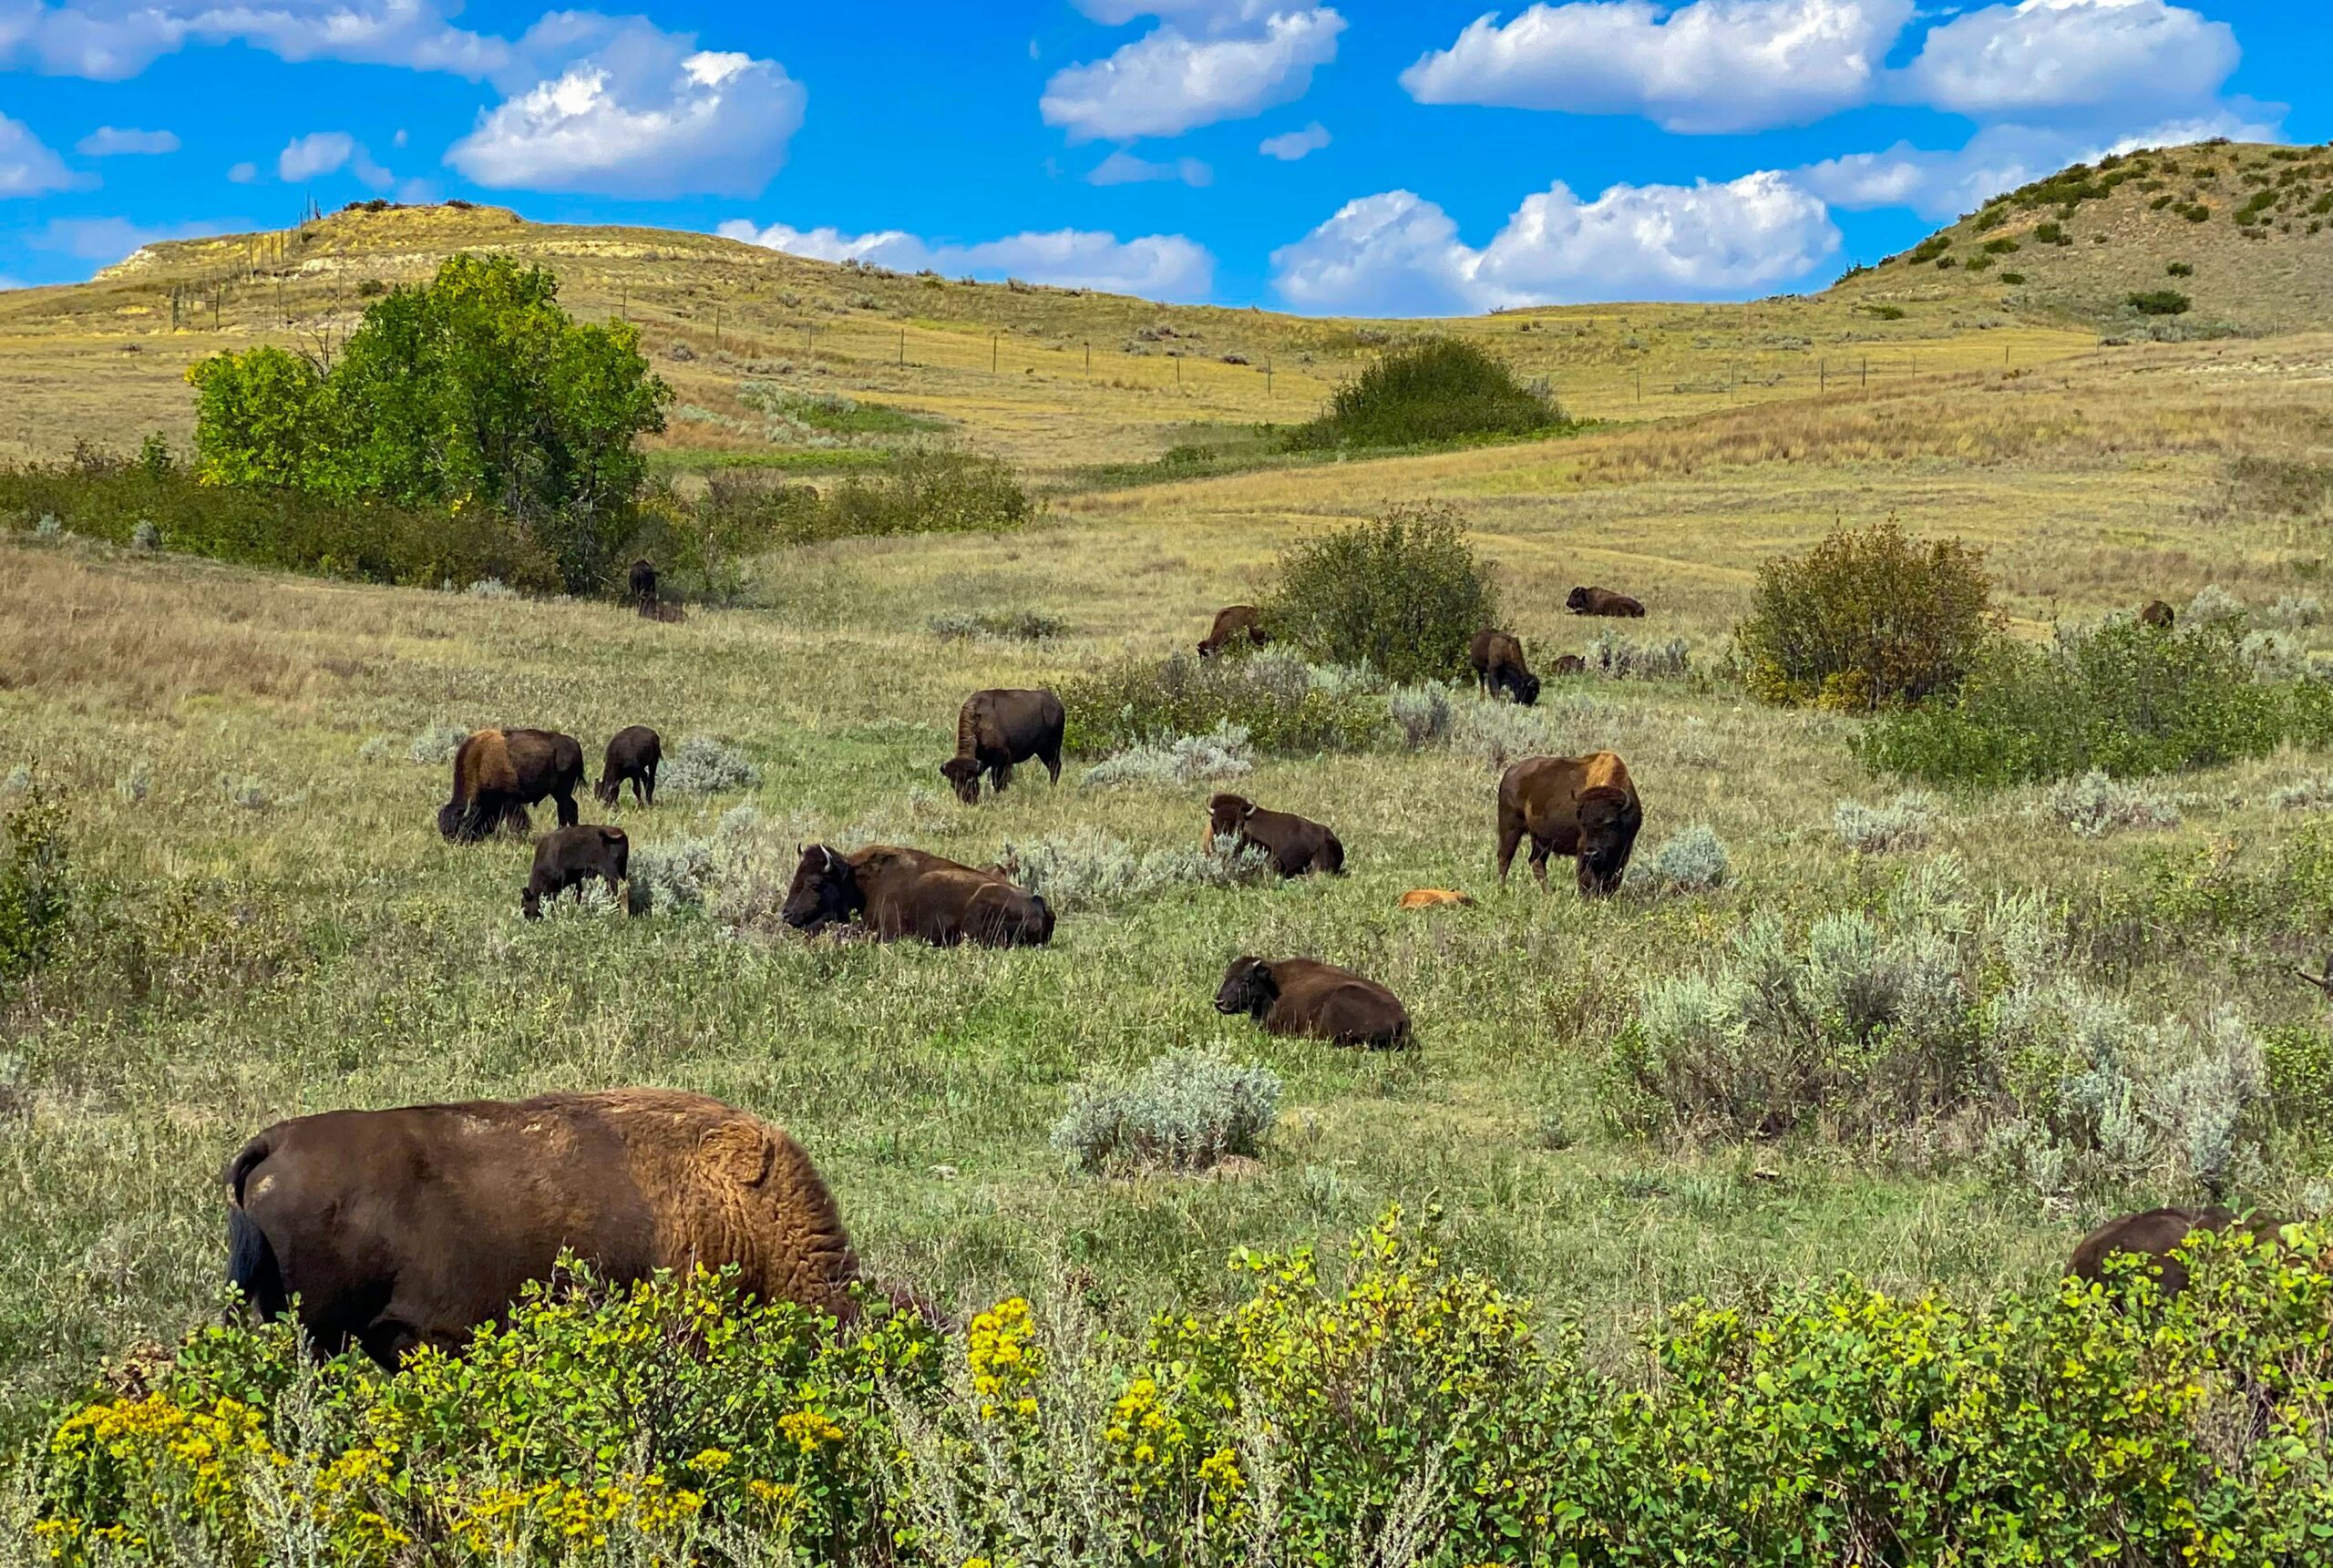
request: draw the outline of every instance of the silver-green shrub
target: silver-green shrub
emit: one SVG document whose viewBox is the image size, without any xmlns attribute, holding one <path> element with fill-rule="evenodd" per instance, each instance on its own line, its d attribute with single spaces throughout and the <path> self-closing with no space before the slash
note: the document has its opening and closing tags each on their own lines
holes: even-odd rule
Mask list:
<svg viewBox="0 0 2333 1568">
<path fill-rule="evenodd" d="M 1416 750 L 1443 742 L 1450 735 L 1453 723 L 1453 707 L 1448 688 L 1433 682 L 1395 687 L 1386 700 L 1389 718 L 1409 749 Z"/>
<path fill-rule="evenodd" d="M 1690 673 L 1690 659 L 1687 642 L 1680 637 L 1660 642 L 1639 643 L 1608 630 L 1599 633 L 1586 649 L 1585 659 L 1590 669 L 1609 679 L 1660 680 L 1681 679 Z"/>
<path fill-rule="evenodd" d="M 1932 836 L 1940 804 L 1934 796 L 1920 791 L 1906 792 L 1886 805 L 1874 806 L 1852 800 L 1838 801 L 1834 813 L 1834 832 L 1843 846 L 1861 854 L 1885 854 L 1925 847 Z"/>
<path fill-rule="evenodd" d="M 2102 771 L 2093 770 L 2081 777 L 2059 782 L 2045 794 L 2042 804 L 2046 813 L 2082 837 L 2101 837 L 2123 829 L 2152 829 L 2176 826 L 2182 819 L 2179 805 L 2161 790 L 2147 784 L 2112 778 Z"/>
<path fill-rule="evenodd" d="M 1083 781 L 1088 786 L 1107 787 L 1125 785 L 1183 786 L 1200 782 L 1242 775 L 1253 770 L 1254 755 L 1247 728 L 1226 723 L 1207 734 L 1179 736 L 1166 743 L 1131 746 L 1087 769 Z"/>
<path fill-rule="evenodd" d="M 409 761 L 417 765 L 438 765 L 450 760 L 472 732 L 464 727 L 442 723 L 430 725 L 416 736 L 408 750 Z"/>
<path fill-rule="evenodd" d="M 1690 893 L 1710 891 L 1725 886 L 1731 876 L 1731 856 L 1721 838 L 1706 825 L 1692 825 L 1667 839 L 1649 854 L 1638 856 L 1632 867 L 1630 880 L 1657 892 Z"/>
<path fill-rule="evenodd" d="M 1106 908 L 1141 900 L 1180 886 L 1219 886 L 1257 880 L 1268 866 L 1268 856 L 1256 849 L 1235 855 L 1227 841 L 1212 851 L 1197 845 L 1141 850 L 1088 825 L 1068 834 L 1025 843 L 1006 843 L 998 869 L 1023 888 L 1043 897 L 1057 914 Z"/>
<path fill-rule="evenodd" d="M 680 794 L 708 794 L 747 788 L 758 782 L 758 771 L 741 749 L 724 740 L 702 734 L 691 734 L 661 762 L 657 781 L 659 788 Z"/>
<path fill-rule="evenodd" d="M 1052 1133 L 1052 1144 L 1072 1168 L 1088 1172 L 1123 1172 L 1159 1169 L 1187 1173 L 1208 1170 L 1230 1156 L 1259 1157 L 1276 1120 L 1283 1086 L 1278 1075 L 1260 1066 L 1237 1064 L 1206 1052 L 1180 1052 L 1156 1059 L 1136 1075 L 1123 1081 L 1082 1082 L 1072 1089 L 1070 1105 Z"/>
</svg>

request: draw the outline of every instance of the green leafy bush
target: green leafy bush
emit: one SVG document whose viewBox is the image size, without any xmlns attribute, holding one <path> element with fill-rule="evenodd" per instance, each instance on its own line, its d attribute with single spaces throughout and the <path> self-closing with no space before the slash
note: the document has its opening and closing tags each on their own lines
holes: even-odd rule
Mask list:
<svg viewBox="0 0 2333 1568">
<path fill-rule="evenodd" d="M 2134 292 L 2126 297 L 2127 305 L 2141 314 L 2151 316 L 2174 316 L 2186 313 L 2192 309 L 2192 302 L 2188 295 L 2171 290 Z"/>
<path fill-rule="evenodd" d="M 1266 657 L 1204 660 L 1179 651 L 1163 662 L 1137 660 L 1096 671 L 1064 685 L 1067 749 L 1078 754 L 1096 757 L 1146 746 L 1164 746 L 1236 725 L 1257 751 L 1277 755 L 1365 749 L 1380 734 L 1384 722 L 1383 702 L 1362 694 L 1332 694 L 1316 687 L 1302 661 Z"/>
<path fill-rule="evenodd" d="M 1466 672 L 1468 649 L 1476 631 L 1500 623 L 1498 598 L 1488 568 L 1475 556 L 1456 510 L 1442 504 L 1395 505 L 1376 520 L 1341 528 L 1290 548 L 1278 563 L 1276 587 L 1263 608 L 1278 636 L 1321 663 L 1366 666 L 1396 682 L 1454 679 Z"/>
<path fill-rule="evenodd" d="M 1539 434 L 1557 429 L 1566 422 L 1559 407 L 1544 389 L 1524 386 L 1504 363 L 1480 345 L 1464 340 L 1435 338 L 1390 351 L 1353 380 L 1336 389 L 1321 416 L 1286 433 L 1290 450 L 1402 446 Z"/>
<path fill-rule="evenodd" d="M 1752 614 L 1736 629 L 1736 643 L 1752 692 L 1763 700 L 1864 712 L 1920 701 L 1957 685 L 2000 622 L 1989 605 L 1990 585 L 1981 552 L 1956 540 L 1921 540 L 1908 537 L 1892 521 L 1862 530 L 1840 530 L 1804 556 L 1771 559 L 1761 567 Z"/>
<path fill-rule="evenodd" d="M 1210 1053 L 1186 1051 L 1159 1057 L 1128 1080 L 1083 1082 L 1072 1088 L 1070 1106 L 1053 1132 L 1052 1144 L 1078 1171 L 1130 1173 L 1156 1169 L 1191 1173 L 1208 1170 L 1232 1157 L 1259 1157 L 1277 1117 L 1283 1085 L 1278 1075 L 1259 1066 L 1236 1064 Z"/>
<path fill-rule="evenodd" d="M 0 833 L 0 998 L 5 998 L 19 980 L 51 959 L 63 939 L 72 904 L 63 809 L 36 784 L 10 809 Z"/>
</svg>

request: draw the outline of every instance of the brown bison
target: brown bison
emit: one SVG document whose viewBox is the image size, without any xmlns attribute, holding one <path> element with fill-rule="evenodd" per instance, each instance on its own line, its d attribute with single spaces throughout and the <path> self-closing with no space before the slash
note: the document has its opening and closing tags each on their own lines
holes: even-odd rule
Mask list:
<svg viewBox="0 0 2333 1568">
<path fill-rule="evenodd" d="M 2104 1283 L 2108 1259 L 2121 1254 L 2150 1260 L 2162 1294 L 2167 1298 L 2184 1290 L 2189 1278 L 2186 1264 L 2174 1255 L 2195 1233 L 2247 1230 L 2264 1244 L 2278 1244 L 2281 1223 L 2264 1216 L 2238 1214 L 2225 1207 L 2215 1205 L 2203 1208 L 2168 1207 L 2122 1216 L 2102 1225 L 2083 1237 L 2071 1257 L 2069 1273 L 2088 1283 Z"/>
<path fill-rule="evenodd" d="M 1645 613 L 1644 606 L 1638 600 L 1597 587 L 1574 587 L 1567 600 L 1567 608 L 1576 615 L 1603 617 L 1642 618 Z"/>
<path fill-rule="evenodd" d="M 1557 677 L 1572 677 L 1585 675 L 1588 669 L 1586 660 L 1578 654 L 1566 654 L 1557 658 L 1550 667 L 1550 673 Z"/>
<path fill-rule="evenodd" d="M 526 808 L 548 797 L 555 800 L 560 825 L 573 826 L 581 820 L 574 793 L 584 778 L 581 746 L 573 737 L 553 732 L 530 729 L 488 729 L 474 733 L 463 742 L 455 756 L 453 796 L 438 814 L 440 833 L 449 840 L 474 844 L 502 829 L 519 834 L 531 830 Z"/>
<path fill-rule="evenodd" d="M 1444 889 L 1417 889 L 1403 894 L 1398 907 L 1405 911 L 1442 907 L 1475 907 L 1477 900 L 1464 892 Z"/>
<path fill-rule="evenodd" d="M 629 842 L 622 829 L 594 825 L 562 827 L 544 836 L 536 846 L 530 876 L 522 895 L 522 915 L 529 920 L 541 918 L 543 902 L 573 888 L 580 903 L 583 886 L 596 876 L 602 881 L 611 897 L 620 897 L 628 874 Z"/>
<path fill-rule="evenodd" d="M 1214 1005 L 1223 1014 L 1249 1013 L 1269 1033 L 1324 1040 L 1332 1043 L 1380 1049 L 1405 1048 L 1413 1043 L 1411 1020 L 1403 1004 L 1386 988 L 1345 969 L 1308 959 L 1269 960 L 1243 956 L 1228 967 Z"/>
<path fill-rule="evenodd" d="M 2159 630 L 2171 630 L 2175 623 L 2175 612 L 2170 605 L 2159 600 L 2148 601 L 2138 612 L 2137 620 L 2143 625 Z"/>
<path fill-rule="evenodd" d="M 978 804 L 982 775 L 987 773 L 995 792 L 1002 793 L 1010 784 L 1015 764 L 1034 758 L 1045 764 L 1053 783 L 1058 784 L 1065 720 L 1064 706 L 1053 691 L 1040 690 L 990 690 L 975 692 L 963 702 L 957 723 L 957 753 L 939 768 L 964 804 Z"/>
<path fill-rule="evenodd" d="M 1515 702 L 1527 706 L 1535 704 L 1541 689 L 1541 679 L 1528 670 L 1520 641 L 1504 631 L 1485 629 L 1475 636 L 1470 646 L 1469 660 L 1477 676 L 1479 691 L 1487 697 L 1505 691 Z"/>
<path fill-rule="evenodd" d="M 1028 893 L 992 871 L 977 870 L 922 851 L 879 845 L 847 855 L 823 845 L 804 849 L 781 913 L 787 925 L 813 935 L 858 917 L 879 941 L 913 937 L 939 946 L 973 945 L 1000 948 L 1046 945 L 1053 933 L 1054 917 L 1043 897 Z"/>
<path fill-rule="evenodd" d="M 624 782 L 631 783 L 636 804 L 653 806 L 657 774 L 661 763 L 661 738 L 653 729 L 641 724 L 623 729 L 609 740 L 604 754 L 602 774 L 594 788 L 595 797 L 604 804 L 615 804 Z"/>
<path fill-rule="evenodd" d="M 1197 652 L 1201 659 L 1213 658 L 1228 646 L 1243 639 L 1252 647 L 1265 646 L 1271 640 L 1262 624 L 1260 609 L 1253 605 L 1235 605 L 1220 610 L 1215 617 L 1208 636 L 1197 646 Z"/>
<path fill-rule="evenodd" d="M 1217 794 L 1208 801 L 1209 825 L 1205 839 L 1211 851 L 1221 836 L 1232 836 L 1234 854 L 1262 851 L 1271 870 L 1284 878 L 1316 873 L 1344 874 L 1344 850 L 1336 835 L 1324 825 L 1290 814 L 1266 810 L 1237 794 Z"/>
<path fill-rule="evenodd" d="M 631 597 L 644 615 L 659 601 L 659 575 L 653 564 L 645 558 L 636 559 L 629 569 L 628 583 Z"/>
<path fill-rule="evenodd" d="M 265 1318 L 280 1317 L 296 1296 L 299 1322 L 323 1355 L 356 1345 L 386 1369 L 420 1345 L 457 1348 L 478 1326 L 501 1317 L 529 1282 L 550 1280 L 562 1251 L 572 1253 L 609 1283 L 627 1286 L 660 1271 L 737 1266 L 743 1288 L 762 1302 L 788 1301 L 848 1318 L 856 1315 L 848 1289 L 859 1270 L 835 1201 L 800 1146 L 784 1132 L 708 1097 L 664 1090 L 630 1089 L 377 1111 L 340 1111 L 282 1121 L 252 1139 L 225 1166 L 231 1281 Z"/>
<path fill-rule="evenodd" d="M 1529 863 L 1542 887 L 1547 884 L 1547 862 L 1551 854 L 1577 856 L 1578 887 L 1585 896 L 1608 895 L 1619 888 L 1642 822 L 1641 805 L 1624 762 L 1615 753 L 1598 753 L 1577 758 L 1535 757 L 1517 762 L 1502 775 L 1497 796 L 1497 870 L 1503 886 L 1517 847 L 1529 837 Z"/>
</svg>

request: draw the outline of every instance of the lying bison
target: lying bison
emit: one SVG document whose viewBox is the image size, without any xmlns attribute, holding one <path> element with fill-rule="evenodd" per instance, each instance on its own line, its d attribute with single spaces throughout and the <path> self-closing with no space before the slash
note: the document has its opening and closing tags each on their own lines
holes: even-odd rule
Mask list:
<svg viewBox="0 0 2333 1568">
<path fill-rule="evenodd" d="M 2165 1298 L 2184 1291 L 2189 1277 L 2186 1263 L 2175 1255 L 2195 1233 L 2248 1231 L 2266 1245 L 2278 1243 L 2281 1223 L 2264 1216 L 2240 1215 L 2225 1207 L 2216 1205 L 2202 1208 L 2167 1207 L 2123 1216 L 2105 1223 L 2088 1234 L 2076 1247 L 2068 1272 L 2089 1284 L 2105 1283 L 2107 1260 L 2121 1254 L 2149 1260 Z"/>
<path fill-rule="evenodd" d="M 1619 888 L 1642 822 L 1641 805 L 1624 762 L 1613 753 L 1598 753 L 1575 758 L 1535 757 L 1517 762 L 1502 776 L 1497 795 L 1497 868 L 1502 886 L 1506 883 L 1513 857 L 1526 835 L 1530 842 L 1529 863 L 1542 887 L 1547 884 L 1547 861 L 1552 854 L 1577 856 L 1578 889 L 1587 896 L 1608 895 Z"/>
<path fill-rule="evenodd" d="M 1244 640 L 1251 648 L 1269 644 L 1270 638 L 1261 623 L 1262 610 L 1255 605 L 1236 605 L 1220 610 L 1215 617 L 1208 636 L 1196 646 L 1198 656 L 1203 659 L 1213 658 L 1228 647 Z"/>
<path fill-rule="evenodd" d="M 2138 612 L 2137 619 L 2142 624 L 2157 630 L 2169 630 L 2174 627 L 2176 617 L 2172 606 L 2159 600 L 2148 601 Z"/>
<path fill-rule="evenodd" d="M 1046 945 L 1053 935 L 1054 917 L 1043 897 L 1023 890 L 994 872 L 978 870 L 917 850 L 879 845 L 847 855 L 825 845 L 805 848 L 781 912 L 786 924 L 813 935 L 857 918 L 880 941 L 913 937 L 939 946 L 974 945 L 998 948 Z"/>
<path fill-rule="evenodd" d="M 1599 587 L 1574 587 L 1567 597 L 1567 607 L 1575 615 L 1601 617 L 1642 618 L 1645 613 L 1644 606 L 1637 600 Z"/>
<path fill-rule="evenodd" d="M 1053 783 L 1058 784 L 1065 718 L 1063 703 L 1051 690 L 990 690 L 975 692 L 962 703 L 957 723 L 957 753 L 939 769 L 964 804 L 978 804 L 984 772 L 999 794 L 1009 785 L 1015 764 L 1035 758 L 1046 766 Z"/>
<path fill-rule="evenodd" d="M 530 729 L 488 729 L 474 733 L 462 743 L 455 756 L 453 796 L 437 815 L 441 835 L 452 841 L 475 844 L 503 829 L 521 835 L 531 829 L 526 808 L 548 797 L 555 800 L 560 825 L 574 826 L 581 818 L 573 793 L 585 778 L 581 747 L 573 737 L 553 732 Z"/>
<path fill-rule="evenodd" d="M 628 875 L 629 845 L 627 835 L 619 828 L 593 825 L 562 827 L 544 836 L 536 846 L 530 876 L 521 897 L 522 916 L 529 920 L 541 918 L 542 904 L 572 888 L 581 901 L 582 886 L 595 877 L 601 880 L 611 897 L 621 897 Z"/>
<path fill-rule="evenodd" d="M 1397 907 L 1404 911 L 1445 907 L 1475 907 L 1477 900 L 1464 892 L 1445 889 L 1415 889 L 1403 895 Z"/>
<path fill-rule="evenodd" d="M 1528 670 L 1520 641 L 1502 630 L 1485 630 L 1477 633 L 1471 642 L 1469 656 L 1481 692 L 1487 697 L 1504 692 L 1518 705 L 1534 705 L 1541 691 L 1541 680 Z"/>
<path fill-rule="evenodd" d="M 736 1265 L 742 1287 L 762 1302 L 789 1301 L 848 1318 L 858 1267 L 835 1201 L 800 1146 L 784 1132 L 710 1098 L 666 1090 L 634 1089 L 378 1111 L 334 1112 L 280 1122 L 256 1136 L 225 1166 L 231 1281 L 265 1318 L 280 1317 L 296 1296 L 299 1323 L 322 1355 L 357 1346 L 386 1369 L 420 1345 L 457 1348 L 478 1326 L 501 1317 L 529 1283 L 550 1279 L 562 1251 L 572 1253 L 609 1284 L 629 1285 L 660 1271 Z"/>
<path fill-rule="evenodd" d="M 1343 875 L 1344 851 L 1336 835 L 1324 825 L 1291 814 L 1264 810 L 1244 797 L 1231 794 L 1217 794 L 1208 802 L 1209 824 L 1205 841 L 1211 851 L 1225 835 L 1232 838 L 1234 854 L 1261 851 L 1272 871 L 1285 878 L 1318 872 Z"/>
<path fill-rule="evenodd" d="M 621 731 L 609 741 L 604 753 L 602 774 L 594 788 L 595 797 L 604 804 L 615 804 L 624 782 L 631 782 L 636 804 L 653 806 L 657 774 L 661 763 L 661 738 L 653 728 L 634 724 Z"/>
<path fill-rule="evenodd" d="M 1221 1013 L 1251 1015 L 1268 1032 L 1375 1049 L 1403 1048 L 1412 1044 L 1412 1023 L 1404 1007 L 1386 988 L 1345 969 L 1308 959 L 1269 960 L 1244 956 L 1229 965 L 1214 1004 Z"/>
</svg>

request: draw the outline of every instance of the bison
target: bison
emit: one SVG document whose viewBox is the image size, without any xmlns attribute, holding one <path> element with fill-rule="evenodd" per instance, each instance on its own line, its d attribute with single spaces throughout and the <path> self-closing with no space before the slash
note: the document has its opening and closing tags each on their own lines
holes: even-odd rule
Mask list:
<svg viewBox="0 0 2333 1568">
<path fill-rule="evenodd" d="M 1409 911 L 1443 907 L 1475 907 L 1477 900 L 1464 892 L 1444 889 L 1416 889 L 1403 894 L 1399 901 L 1401 910 Z"/>
<path fill-rule="evenodd" d="M 879 941 L 915 937 L 937 946 L 975 945 L 1000 948 L 1046 945 L 1053 935 L 1054 917 L 1044 898 L 1020 888 L 995 872 L 974 869 L 916 849 L 876 845 L 847 855 L 823 845 L 804 849 L 781 912 L 787 925 L 813 935 L 857 917 Z"/>
<path fill-rule="evenodd" d="M 1565 654 L 1553 661 L 1549 672 L 1557 677 L 1570 677 L 1585 675 L 1588 669 L 1586 660 L 1578 654 Z"/>
<path fill-rule="evenodd" d="M 1516 702 L 1526 706 L 1535 704 L 1541 689 L 1541 679 L 1528 670 L 1520 641 L 1504 631 L 1485 630 L 1475 634 L 1470 647 L 1469 659 L 1477 677 L 1479 689 L 1485 697 L 1504 692 Z"/>
<path fill-rule="evenodd" d="M 657 774 L 661 763 L 661 738 L 653 728 L 635 724 L 621 731 L 609 741 L 604 753 L 602 775 L 594 787 L 595 797 L 604 804 L 616 804 L 623 783 L 630 781 L 636 804 L 653 806 Z"/>
<path fill-rule="evenodd" d="M 1411 1019 L 1402 1003 L 1388 989 L 1345 969 L 1308 959 L 1268 960 L 1252 956 L 1237 958 L 1228 968 L 1214 1005 L 1223 1014 L 1249 1013 L 1269 1033 L 1323 1040 L 1331 1043 L 1381 1049 L 1401 1049 L 1413 1043 Z"/>
<path fill-rule="evenodd" d="M 1226 648 L 1244 639 L 1252 647 L 1265 646 L 1271 640 L 1262 624 L 1262 610 L 1255 605 L 1236 605 L 1220 610 L 1215 617 L 1208 636 L 1197 646 L 1197 652 L 1201 659 L 1213 658 Z"/>
<path fill-rule="evenodd" d="M 1585 896 L 1608 895 L 1619 888 L 1642 822 L 1641 805 L 1624 762 L 1615 753 L 1598 753 L 1576 758 L 1534 757 L 1516 763 L 1502 775 L 1497 796 L 1497 870 L 1503 886 L 1516 850 L 1527 835 L 1530 841 L 1529 863 L 1542 887 L 1547 885 L 1547 860 L 1555 854 L 1577 856 L 1578 887 Z"/>
<path fill-rule="evenodd" d="M 581 746 L 574 738 L 560 733 L 530 729 L 488 729 L 468 736 L 455 753 L 453 796 L 438 814 L 440 834 L 452 842 L 477 843 L 501 829 L 522 835 L 531 829 L 526 808 L 548 797 L 556 800 L 559 825 L 575 826 L 581 815 L 573 793 L 585 778 Z"/>
<path fill-rule="evenodd" d="M 1289 879 L 1316 872 L 1344 874 L 1344 850 L 1335 833 L 1323 825 L 1295 815 L 1262 809 L 1242 795 L 1218 793 L 1208 801 L 1209 824 L 1205 839 L 1211 851 L 1225 835 L 1233 837 L 1235 855 L 1256 850 L 1263 853 L 1272 872 Z"/>
<path fill-rule="evenodd" d="M 562 827 L 544 836 L 536 846 L 530 876 L 522 895 L 521 908 L 525 919 L 540 919 L 543 902 L 572 888 L 581 901 L 582 886 L 596 876 L 601 880 L 611 896 L 618 896 L 628 876 L 629 845 L 627 836 L 621 828 L 593 825 Z"/>
<path fill-rule="evenodd" d="M 529 1283 L 551 1279 L 562 1252 L 571 1253 L 611 1285 L 630 1285 L 660 1271 L 736 1266 L 742 1288 L 762 1302 L 789 1301 L 847 1319 L 857 1315 L 849 1288 L 860 1273 L 836 1202 L 799 1144 L 785 1132 L 711 1098 L 662 1089 L 623 1090 L 375 1111 L 337 1111 L 280 1122 L 252 1138 L 224 1167 L 231 1281 L 264 1318 L 281 1317 L 296 1297 L 299 1322 L 319 1354 L 337 1354 L 354 1343 L 387 1370 L 417 1346 L 457 1348 L 478 1326 L 501 1318 Z"/>
<path fill-rule="evenodd" d="M 1567 600 L 1567 608 L 1576 615 L 1601 617 L 1642 618 L 1645 613 L 1644 606 L 1638 600 L 1600 588 L 1579 586 L 1571 590 Z"/>
<path fill-rule="evenodd" d="M 973 693 L 962 705 L 957 721 L 957 753 L 939 768 L 964 804 L 978 804 L 982 775 L 987 774 L 995 792 L 1002 793 L 1010 784 L 1015 764 L 1033 758 L 1045 764 L 1053 783 L 1058 784 L 1065 721 L 1064 706 L 1053 691 L 1040 690 L 988 690 Z"/>
<path fill-rule="evenodd" d="M 631 597 L 643 615 L 650 614 L 659 600 L 659 574 L 653 564 L 645 558 L 636 559 L 629 569 L 628 583 Z"/>
<path fill-rule="evenodd" d="M 2265 1244 L 2278 1243 L 2281 1223 L 2264 1216 L 2240 1215 L 2221 1205 L 2203 1208 L 2168 1207 L 2127 1215 L 2104 1223 L 2082 1238 L 2072 1256 L 2068 1272 L 2089 1284 L 2105 1283 L 2107 1260 L 2118 1255 L 2131 1255 L 2152 1262 L 2143 1271 L 2154 1274 L 2164 1298 L 2183 1292 L 2188 1281 L 2187 1264 L 2175 1255 L 2195 1233 L 2248 1231 Z"/>
<path fill-rule="evenodd" d="M 2138 612 L 2137 617 L 2140 623 L 2157 630 L 2169 630 L 2174 627 L 2176 617 L 2172 606 L 2159 600 L 2153 600 L 2145 604 Z"/>
</svg>

